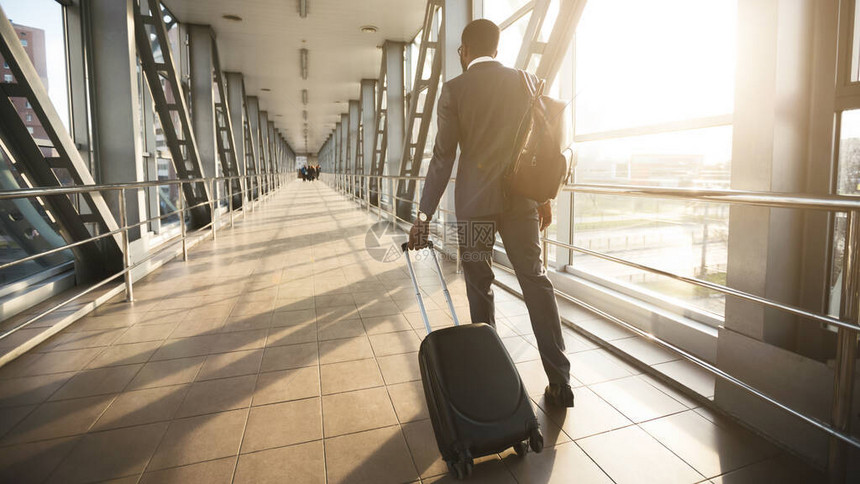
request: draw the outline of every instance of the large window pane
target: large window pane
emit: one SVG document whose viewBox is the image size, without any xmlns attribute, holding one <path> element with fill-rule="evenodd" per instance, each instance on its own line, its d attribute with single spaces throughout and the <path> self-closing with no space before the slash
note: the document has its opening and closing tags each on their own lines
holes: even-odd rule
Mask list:
<svg viewBox="0 0 860 484">
<path fill-rule="evenodd" d="M 633 262 L 690 277 L 694 277 L 721 284 L 726 282 L 727 241 L 728 233 L 728 206 L 724 204 L 581 194 L 576 194 L 574 202 L 574 245 Z M 573 268 L 614 282 L 659 294 L 713 313 L 723 314 L 724 295 L 716 293 L 647 272 L 587 255 L 575 254 Z"/>
<path fill-rule="evenodd" d="M 645 2 L 634 0 L 604 0 L 588 2 L 576 34 L 575 96 L 576 182 L 585 183 L 701 188 L 730 188 L 731 169 L 733 93 L 735 64 L 736 2 L 724 0 L 656 0 Z M 727 255 L 728 207 L 720 204 L 686 201 L 578 194 L 574 198 L 574 245 L 668 272 L 725 284 Z M 619 290 L 660 301 L 673 301 L 718 315 L 724 312 L 724 296 L 632 267 L 575 253 L 572 269 L 592 279 L 604 281 Z M 701 318 L 713 322 L 719 318 Z"/>
<path fill-rule="evenodd" d="M 733 88 L 735 59 L 736 2 L 727 0 L 690 1 L 686 0 L 602 0 L 588 2 L 576 33 L 576 131 L 578 135 L 731 113 L 733 109 Z"/>
<path fill-rule="evenodd" d="M 47 89 L 49 96 L 65 127 L 69 129 L 69 108 L 65 51 L 65 33 L 63 17 L 63 7 L 54 0 L 0 0 L 0 5 L 11 22 L 39 76 Z M 34 135 L 38 140 L 41 133 L 44 139 L 44 129 L 32 110 L 22 105 L 18 109 L 27 126 L 32 129 Z M 11 74 L 4 61 L 0 67 L 3 77 Z"/>
<path fill-rule="evenodd" d="M 730 179 L 732 126 L 710 128 L 576 143 L 577 163 L 575 170 L 577 182 L 677 187 L 714 188 L 728 188 Z"/>
</svg>

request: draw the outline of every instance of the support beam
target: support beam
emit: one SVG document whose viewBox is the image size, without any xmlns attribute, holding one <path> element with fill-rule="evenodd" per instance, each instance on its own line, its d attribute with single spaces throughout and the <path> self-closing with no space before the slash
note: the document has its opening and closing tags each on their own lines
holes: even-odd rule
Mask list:
<svg viewBox="0 0 860 484">
<path fill-rule="evenodd" d="M 192 107 L 191 118 L 202 170 L 204 177 L 212 177 L 219 176 L 221 171 L 218 166 L 217 149 L 215 140 L 216 130 L 213 87 L 212 83 L 214 64 L 211 46 L 213 33 L 208 25 L 189 24 L 188 28 L 190 43 L 190 64 L 191 78 L 190 87 L 191 91 Z"/>
<path fill-rule="evenodd" d="M 350 100 L 348 106 L 349 129 L 348 136 L 348 146 L 347 150 L 348 156 L 348 162 L 352 173 L 356 175 L 360 173 L 358 169 L 358 139 L 359 119 L 360 115 L 359 110 L 359 100 Z M 352 191 L 360 195 L 360 180 L 357 176 L 353 178 Z"/>
<path fill-rule="evenodd" d="M 93 131 L 99 183 L 125 183 L 145 180 L 140 133 L 140 98 L 137 77 L 136 43 L 134 37 L 133 6 L 130 0 L 92 0 L 87 5 L 89 20 L 91 90 L 93 118 Z M 144 190 L 127 193 L 127 223 L 132 224 L 139 222 L 146 211 Z M 113 191 L 103 194 L 115 218 L 119 218 L 119 192 Z M 131 240 L 140 239 L 140 229 L 134 229 L 129 235 Z"/>
</svg>

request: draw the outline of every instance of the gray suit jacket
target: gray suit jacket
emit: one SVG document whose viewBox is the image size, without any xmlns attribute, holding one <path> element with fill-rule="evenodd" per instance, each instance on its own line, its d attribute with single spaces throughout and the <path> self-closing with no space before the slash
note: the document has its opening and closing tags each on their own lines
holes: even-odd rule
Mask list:
<svg viewBox="0 0 860 484">
<path fill-rule="evenodd" d="M 498 214 L 517 207 L 532 208 L 537 204 L 525 199 L 505 200 L 502 183 L 504 172 L 512 157 L 514 138 L 523 114 L 528 106 L 529 96 L 523 85 L 519 72 L 494 61 L 475 64 L 465 72 L 442 86 L 437 113 L 438 127 L 433 154 L 428 169 L 419 209 L 430 216 L 434 213 L 451 175 L 459 143 L 460 155 L 455 186 L 455 205 L 457 218 L 461 220 Z"/>
</svg>

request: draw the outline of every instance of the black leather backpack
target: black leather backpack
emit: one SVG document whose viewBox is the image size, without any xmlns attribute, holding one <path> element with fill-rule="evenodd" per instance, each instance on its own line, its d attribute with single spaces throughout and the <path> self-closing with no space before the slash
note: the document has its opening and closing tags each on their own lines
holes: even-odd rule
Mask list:
<svg viewBox="0 0 860 484">
<path fill-rule="evenodd" d="M 520 123 L 515 140 L 513 156 L 505 175 L 505 190 L 508 195 L 513 194 L 523 196 L 542 204 L 555 198 L 568 177 L 569 171 L 569 161 L 563 154 L 566 124 L 565 111 L 570 103 L 544 95 L 545 80 L 538 80 L 537 85 L 526 72 L 520 71 L 524 88 L 529 92 L 531 99 L 529 105 Z"/>
</svg>

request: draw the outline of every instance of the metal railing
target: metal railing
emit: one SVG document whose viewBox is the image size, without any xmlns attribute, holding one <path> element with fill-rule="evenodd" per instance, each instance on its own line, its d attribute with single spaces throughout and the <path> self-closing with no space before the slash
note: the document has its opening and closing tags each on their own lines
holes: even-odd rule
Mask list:
<svg viewBox="0 0 860 484">
<path fill-rule="evenodd" d="M 0 190 L 0 200 L 72 195 L 96 192 L 118 192 L 119 228 L 12 261 L 0 265 L 0 270 L 8 268 L 109 237 L 120 235 L 119 245 L 122 253 L 123 269 L 89 286 L 85 289 L 16 325 L 0 334 L 1 340 L 28 326 L 122 276 L 124 280 L 126 300 L 131 303 L 134 299 L 132 271 L 168 249 L 181 242 L 183 261 L 188 259 L 188 231 L 186 225 L 186 216 L 189 211 L 201 207 L 208 206 L 211 219 L 208 223 L 198 228 L 194 234 L 208 230 L 215 241 L 219 222 L 220 203 L 226 199 L 229 226 L 233 228 L 235 219 L 234 195 L 243 196 L 242 211 L 243 217 L 248 207 L 252 212 L 257 205 L 273 194 L 278 186 L 282 186 L 287 173 L 260 174 L 259 175 L 160 180 L 156 181 L 112 184 L 6 190 Z M 126 191 L 178 185 L 178 209 L 134 223 L 129 224 L 126 202 Z M 152 250 L 142 259 L 132 262 L 130 247 L 129 231 L 175 215 L 179 218 L 180 232 L 178 238 L 174 236 Z M 186 207 L 184 184 L 205 183 L 210 193 L 210 200 Z M 263 178 L 268 178 L 271 189 L 265 193 L 258 189 Z M 214 187 L 221 182 L 226 188 L 224 196 L 216 197 Z M 239 179 L 241 188 L 238 193 L 234 193 L 232 181 Z M 249 183 L 252 179 L 257 182 L 255 188 Z"/>
<path fill-rule="evenodd" d="M 839 318 L 783 303 L 716 283 L 663 270 L 550 238 L 545 230 L 541 237 L 545 266 L 547 262 L 547 247 L 552 245 L 700 287 L 795 315 L 806 321 L 833 326 L 837 332 L 837 348 L 830 424 L 796 410 L 704 360 L 681 348 L 557 289 L 557 296 L 575 303 L 677 354 L 719 378 L 739 387 L 824 432 L 830 436 L 829 468 L 831 475 L 843 480 L 849 444 L 860 449 L 860 440 L 849 434 L 857 346 L 860 324 L 860 199 L 842 196 L 811 196 L 800 194 L 727 190 L 711 190 L 592 184 L 572 184 L 563 187 L 563 191 L 588 194 L 673 199 L 775 208 L 813 210 L 846 214 L 845 243 L 842 271 L 842 287 Z M 383 212 L 397 220 L 409 224 L 413 223 L 396 215 L 396 204 L 399 200 L 417 204 L 418 194 L 415 200 L 404 200 L 397 197 L 393 188 L 388 195 L 393 209 L 389 211 L 382 210 L 383 180 L 422 180 L 426 177 L 387 176 L 354 174 L 331 174 L 327 177 L 338 190 L 347 192 L 360 204 L 371 210 L 370 179 L 376 180 L 377 210 L 379 218 Z M 444 214 L 453 212 L 439 208 Z M 361 186 L 361 191 L 349 188 Z M 510 272 L 510 268 L 498 266 Z"/>
</svg>

